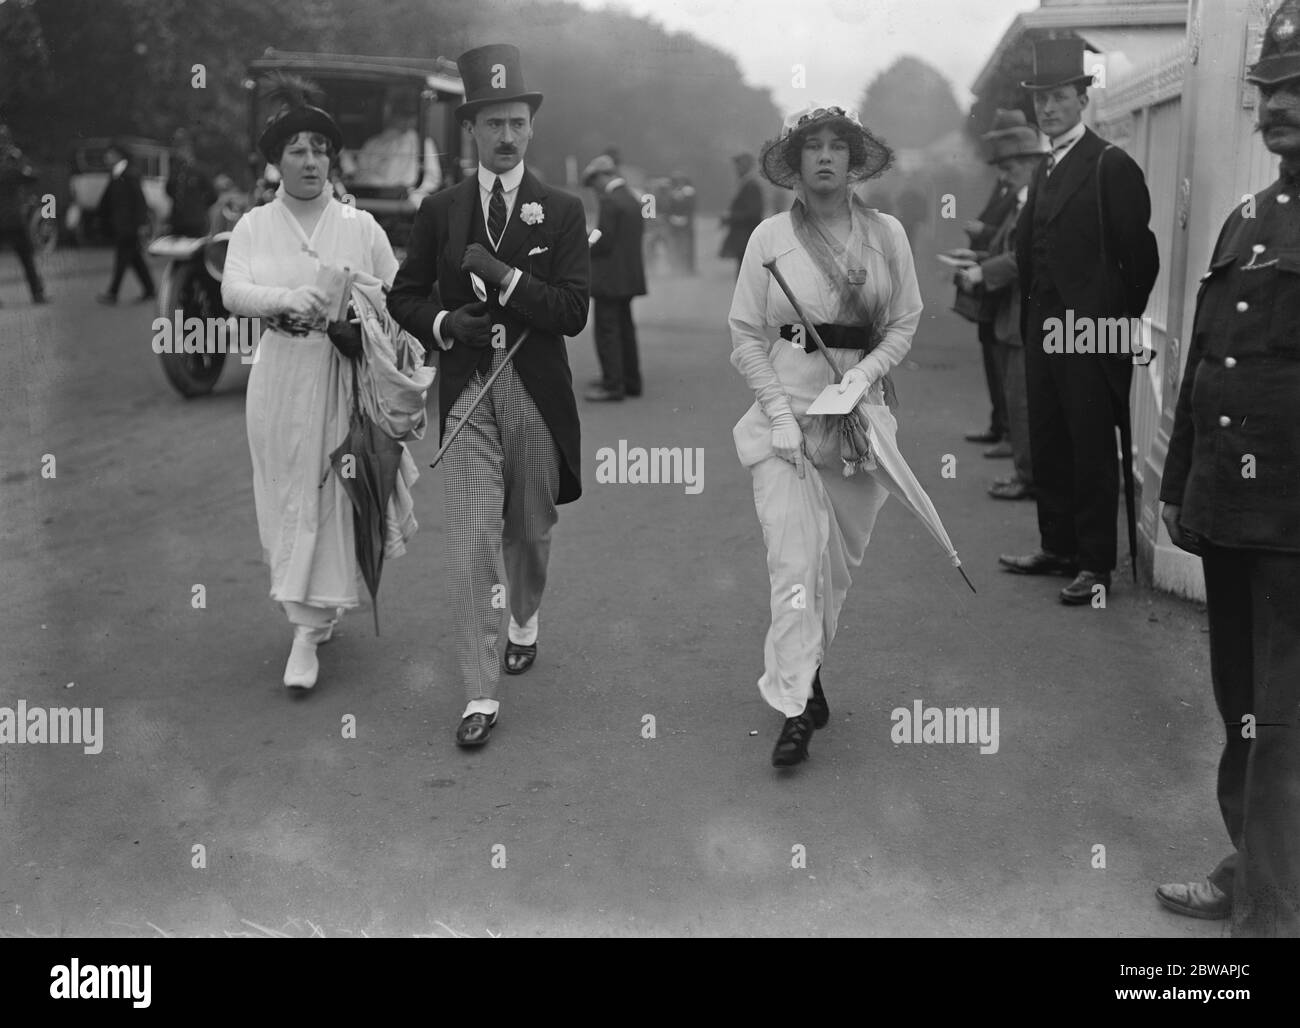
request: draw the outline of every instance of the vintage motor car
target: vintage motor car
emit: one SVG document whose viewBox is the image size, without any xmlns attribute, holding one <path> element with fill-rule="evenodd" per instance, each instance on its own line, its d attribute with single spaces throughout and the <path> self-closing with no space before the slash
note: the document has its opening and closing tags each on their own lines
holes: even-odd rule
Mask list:
<svg viewBox="0 0 1300 1028">
<path fill-rule="evenodd" d="M 369 212 L 381 224 L 401 259 L 419 203 L 432 192 L 455 184 L 473 169 L 470 135 L 454 120 L 454 109 L 464 98 L 463 88 L 455 63 L 442 58 L 426 59 L 288 52 L 270 49 L 250 63 L 244 85 L 248 95 L 250 143 L 257 139 L 268 115 L 259 85 L 270 72 L 283 71 L 303 76 L 324 93 L 322 105 L 337 120 L 345 140 L 333 186 L 339 199 Z M 159 292 L 159 314 L 169 322 L 186 323 L 189 318 L 231 320 L 221 301 L 220 284 L 227 243 L 242 206 L 225 196 L 214 209 L 210 235 L 199 239 L 164 235 L 150 244 L 149 253 L 168 258 Z M 229 353 L 171 353 L 159 354 L 168 380 L 184 397 L 195 397 L 213 391 Z M 260 176 L 247 205 L 265 202 L 275 194 L 276 170 L 257 157 L 254 169 Z M 232 327 L 230 338 L 247 339 L 247 326 Z"/>
</svg>

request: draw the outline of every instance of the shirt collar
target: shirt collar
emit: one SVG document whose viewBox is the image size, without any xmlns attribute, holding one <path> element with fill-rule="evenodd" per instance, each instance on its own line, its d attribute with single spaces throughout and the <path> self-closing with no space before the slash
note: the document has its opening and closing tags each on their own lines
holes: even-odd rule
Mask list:
<svg viewBox="0 0 1300 1028">
<path fill-rule="evenodd" d="M 605 193 L 611 193 L 616 189 L 626 184 L 626 179 L 619 177 L 612 179 L 605 185 Z"/>
<path fill-rule="evenodd" d="M 126 168 L 128 163 L 128 159 L 122 159 L 114 165 L 111 171 L 111 177 L 116 178 L 120 177 Z"/>
<path fill-rule="evenodd" d="M 1071 147 L 1081 139 L 1086 130 L 1085 124 L 1081 121 L 1061 136 L 1051 140 L 1051 146 L 1053 154 L 1058 154 Z"/>
<path fill-rule="evenodd" d="M 524 162 L 520 161 L 514 168 L 500 176 L 503 192 L 510 193 L 517 189 L 521 184 L 525 169 Z M 497 174 L 487 169 L 480 164 L 478 168 L 478 182 L 481 189 L 488 192 L 492 190 Z"/>
<path fill-rule="evenodd" d="M 1028 185 L 1021 187 L 1016 193 L 1017 201 L 1020 205 L 1024 205 L 1027 201 L 1029 190 L 1029 186 Z"/>
</svg>

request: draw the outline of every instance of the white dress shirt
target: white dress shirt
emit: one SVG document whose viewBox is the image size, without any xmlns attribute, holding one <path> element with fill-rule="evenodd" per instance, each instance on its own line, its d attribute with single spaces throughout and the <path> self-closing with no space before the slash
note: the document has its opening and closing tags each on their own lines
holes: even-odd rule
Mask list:
<svg viewBox="0 0 1300 1028">
<path fill-rule="evenodd" d="M 1068 154 L 1073 147 L 1084 135 L 1086 131 L 1086 125 L 1081 121 L 1062 135 L 1051 140 L 1051 160 L 1045 174 L 1050 175 L 1055 168 Z"/>
<path fill-rule="evenodd" d="M 488 223 L 490 202 L 495 181 L 500 178 L 506 210 L 506 226 L 510 223 L 525 168 L 522 161 L 509 171 L 499 176 L 482 166 L 478 165 L 478 182 L 484 226 L 490 240 L 491 235 Z M 440 329 L 443 320 L 450 311 L 443 310 L 434 317 L 434 337 L 443 350 L 452 348 L 453 341 L 442 336 Z M 499 303 L 504 306 L 523 275 L 517 268 L 512 270 L 509 282 L 499 291 Z"/>
</svg>

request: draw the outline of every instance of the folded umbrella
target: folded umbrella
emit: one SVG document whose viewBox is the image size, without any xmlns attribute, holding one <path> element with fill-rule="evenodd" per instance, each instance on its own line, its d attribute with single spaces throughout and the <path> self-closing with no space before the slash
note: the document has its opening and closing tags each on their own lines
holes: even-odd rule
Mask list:
<svg viewBox="0 0 1300 1028">
<path fill-rule="evenodd" d="M 925 524 L 931 534 L 945 551 L 972 591 L 977 592 L 965 571 L 932 501 L 897 447 L 893 426 L 894 418 L 886 405 L 859 403 L 857 410 L 864 414 L 869 424 L 871 447 L 877 466 L 869 471 L 905 507 Z"/>
<path fill-rule="evenodd" d="M 387 527 L 386 514 L 396 483 L 404 451 L 403 444 L 386 433 L 360 407 L 356 376 L 356 363 L 353 361 L 353 409 L 348 433 L 344 440 L 330 455 L 330 464 L 353 506 L 354 539 L 359 568 L 372 599 L 376 636 L 379 632 L 377 596 L 383 565 Z"/>
</svg>

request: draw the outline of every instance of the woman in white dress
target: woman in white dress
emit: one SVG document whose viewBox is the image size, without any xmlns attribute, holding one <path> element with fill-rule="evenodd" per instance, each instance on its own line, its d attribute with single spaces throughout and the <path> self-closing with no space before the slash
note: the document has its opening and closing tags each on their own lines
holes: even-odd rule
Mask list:
<svg viewBox="0 0 1300 1028">
<path fill-rule="evenodd" d="M 843 378 L 841 391 L 867 388 L 861 403 L 895 405 L 889 373 L 906 355 L 923 310 L 908 241 L 898 220 L 865 206 L 852 187 L 889 167 L 892 151 L 863 128 L 852 107 L 810 107 L 787 118 L 780 136 L 766 145 L 759 164 L 767 180 L 797 193 L 792 209 L 764 220 L 749 239 L 728 318 L 733 342 L 731 361 L 756 395 L 756 402 L 736 425 L 733 433 L 740 461 L 752 471 L 755 503 L 766 546 L 770 580 L 771 623 L 765 641 L 764 672 L 758 683 L 763 698 L 786 717 L 772 756 L 773 766 L 788 767 L 806 759 L 813 729 L 826 725 L 830 711 L 820 681 L 820 665 L 833 637 L 852 571 L 860 565 L 887 490 L 867 471 L 855 472 L 840 459 L 839 416 L 807 415 L 808 406 L 834 379 L 831 367 L 805 333 L 791 304 L 763 263 L 774 260 L 809 320 L 816 326 Z"/>
<path fill-rule="evenodd" d="M 267 124 L 257 147 L 282 178 L 274 200 L 245 214 L 233 230 L 223 276 L 222 297 L 233 314 L 262 318 L 270 327 L 263 333 L 247 386 L 246 415 L 260 540 L 271 574 L 271 597 L 281 604 L 295 633 L 283 680 L 286 686 L 310 689 L 318 676 L 317 645 L 330 639 L 337 616 L 360 603 L 351 504 L 329 464 L 329 455 L 345 438 L 349 425 L 351 377 L 339 332 L 327 332 L 326 296 L 313 285 L 321 265 L 345 266 L 372 274 L 390 285 L 398 266 L 386 235 L 369 213 L 337 202 L 329 187 L 329 173 L 342 145 L 341 133 L 329 114 L 307 102 L 306 84 L 281 81 L 276 92 L 285 105 Z"/>
</svg>

